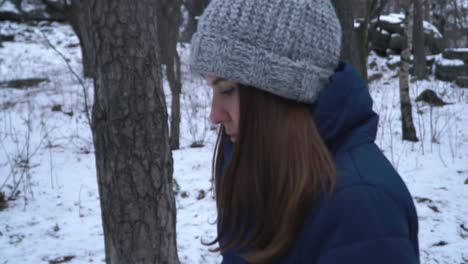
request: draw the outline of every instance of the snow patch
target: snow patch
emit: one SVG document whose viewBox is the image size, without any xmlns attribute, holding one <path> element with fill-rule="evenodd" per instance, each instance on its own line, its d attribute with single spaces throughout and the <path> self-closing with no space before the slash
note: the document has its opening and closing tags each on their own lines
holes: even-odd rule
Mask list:
<svg viewBox="0 0 468 264">
<path fill-rule="evenodd" d="M 354 28 L 359 28 L 360 27 L 360 23 L 355 21 L 354 22 Z"/>
<path fill-rule="evenodd" d="M 436 37 L 437 38 L 443 38 L 442 34 L 439 31 L 434 25 L 426 21 L 423 21 L 423 27 L 425 32 L 430 34 Z"/>
<path fill-rule="evenodd" d="M 442 57 L 440 54 L 436 56 L 436 61 L 435 59 L 436 64 L 440 65 L 441 66 L 464 66 L 464 62 L 463 60 L 455 59 L 447 59 Z"/>
<path fill-rule="evenodd" d="M 381 21 L 387 22 L 391 24 L 399 24 L 403 22 L 405 17 L 404 14 L 398 13 L 391 13 L 393 14 L 385 15 L 381 15 L 380 18 Z M 372 20 L 375 21 L 376 21 L 376 19 Z"/>
<path fill-rule="evenodd" d="M 40 1 L 28 0 L 23 0 L 21 3 L 21 7 L 24 12 L 29 13 L 35 11 L 42 11 L 46 9 L 47 7 L 45 4 Z"/>
<path fill-rule="evenodd" d="M 468 48 L 450 48 L 446 50 L 450 51 L 457 52 L 463 53 L 468 52 Z"/>
<path fill-rule="evenodd" d="M 17 14 L 21 14 L 20 13 L 17 8 L 16 8 L 14 4 L 7 0 L 2 2 L 4 3 L 0 4 L 0 12 L 8 12 Z"/>
</svg>

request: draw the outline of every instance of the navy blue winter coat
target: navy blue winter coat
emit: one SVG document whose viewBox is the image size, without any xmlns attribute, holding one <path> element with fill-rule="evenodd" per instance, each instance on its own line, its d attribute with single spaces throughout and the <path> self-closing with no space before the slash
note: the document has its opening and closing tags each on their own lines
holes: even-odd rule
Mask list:
<svg viewBox="0 0 468 264">
<path fill-rule="evenodd" d="M 335 73 L 330 79 L 329 83 L 320 94 L 312 109 L 319 131 L 334 158 L 338 174 L 338 186 L 331 200 L 321 200 L 311 211 L 297 238 L 292 244 L 284 256 L 274 263 L 361 264 L 408 264 L 419 263 L 418 232 L 418 223 L 416 211 L 412 198 L 401 178 L 374 142 L 377 130 L 378 116 L 372 109 L 372 101 L 365 84 L 351 65 L 341 62 Z M 233 252 L 228 252 L 223 255 L 223 264 L 247 263 Z M 232 144 L 225 144 L 225 157 L 230 158 Z"/>
</svg>

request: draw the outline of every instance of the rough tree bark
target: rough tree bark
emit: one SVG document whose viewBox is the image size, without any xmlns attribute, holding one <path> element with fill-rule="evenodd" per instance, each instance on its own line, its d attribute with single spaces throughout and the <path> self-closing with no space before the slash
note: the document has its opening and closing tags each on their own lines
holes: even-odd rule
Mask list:
<svg viewBox="0 0 468 264">
<path fill-rule="evenodd" d="M 427 69 L 425 53 L 424 37 L 423 18 L 423 9 L 422 0 L 412 0 L 414 6 L 413 11 L 414 15 L 413 36 L 413 46 L 414 64 L 413 62 L 414 68 L 414 74 L 417 79 L 423 79 L 427 77 Z"/>
<path fill-rule="evenodd" d="M 158 37 L 158 17 L 159 1 L 149 0 L 86 0 L 90 13 L 91 37 L 90 44 L 95 52 L 95 65 L 94 82 L 95 96 L 92 125 L 105 243 L 106 263 L 118 264 L 145 263 L 179 263 L 176 244 L 176 215 L 175 202 L 172 186 L 173 163 L 168 138 L 167 112 L 162 83 L 159 42 Z"/>
<path fill-rule="evenodd" d="M 170 134 L 170 143 L 171 149 L 179 149 L 180 145 L 180 97 L 182 88 L 180 59 L 177 50 L 177 45 L 179 38 L 179 29 L 182 18 L 181 10 L 182 0 L 161 0 L 160 3 L 161 8 L 159 10 L 159 23 L 160 27 L 159 34 L 159 40 L 161 51 L 161 62 L 166 66 L 165 69 L 166 75 L 170 88 L 172 96 L 171 107 Z"/>
<path fill-rule="evenodd" d="M 406 0 L 404 8 L 405 14 L 404 43 L 405 46 L 401 53 L 401 65 L 399 74 L 400 96 L 400 100 L 402 120 L 402 139 L 410 141 L 417 142 L 418 140 L 415 129 L 412 116 L 412 108 L 410 96 L 409 91 L 409 67 L 412 45 L 413 14 L 413 4 L 412 0 Z"/>
</svg>

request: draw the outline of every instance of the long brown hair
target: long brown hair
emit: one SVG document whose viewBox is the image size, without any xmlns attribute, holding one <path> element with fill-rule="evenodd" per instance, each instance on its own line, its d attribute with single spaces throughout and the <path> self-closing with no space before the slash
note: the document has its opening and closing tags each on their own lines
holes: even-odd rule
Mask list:
<svg viewBox="0 0 468 264">
<path fill-rule="evenodd" d="M 238 137 L 233 146 L 232 156 L 223 173 L 224 143 L 227 139 L 224 129 L 220 129 L 213 159 L 213 176 L 218 214 L 219 231 L 216 240 L 207 245 L 213 245 L 218 242 L 220 246 L 213 251 L 237 250 L 241 256 L 251 263 L 269 263 L 283 254 L 297 236 L 306 216 L 312 209 L 320 194 L 332 194 L 336 179 L 334 165 L 328 150 L 318 132 L 309 105 L 296 102 L 273 95 L 252 87 L 239 86 L 240 115 Z"/>
</svg>

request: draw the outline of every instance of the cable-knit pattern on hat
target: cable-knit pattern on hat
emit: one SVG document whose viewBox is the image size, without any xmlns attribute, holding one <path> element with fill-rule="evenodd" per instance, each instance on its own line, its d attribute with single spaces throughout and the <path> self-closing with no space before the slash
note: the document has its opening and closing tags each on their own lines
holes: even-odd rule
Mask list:
<svg viewBox="0 0 468 264">
<path fill-rule="evenodd" d="M 256 87 L 283 97 L 304 102 L 313 102 L 338 63 L 341 45 L 341 28 L 333 6 L 329 0 L 212 0 L 199 20 L 198 29 L 192 40 L 192 50 L 190 64 L 193 71 L 202 74 L 210 74 Z"/>
</svg>

